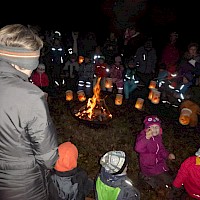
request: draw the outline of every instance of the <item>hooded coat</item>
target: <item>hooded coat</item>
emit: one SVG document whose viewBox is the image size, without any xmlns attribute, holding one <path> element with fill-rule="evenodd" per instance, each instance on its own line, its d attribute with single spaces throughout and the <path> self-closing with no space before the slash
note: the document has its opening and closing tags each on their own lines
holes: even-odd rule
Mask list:
<svg viewBox="0 0 200 200">
<path fill-rule="evenodd" d="M 182 163 L 180 168 L 174 181 L 173 182 L 173 186 L 175 186 L 177 188 L 181 188 L 182 186 L 183 185 L 188 194 L 192 197 L 196 199 L 200 199 L 200 181 L 199 183 L 200 175 L 200 164 L 197 164 L 196 159 L 198 158 L 195 156 L 190 156 Z"/>
<path fill-rule="evenodd" d="M 135 187 L 133 186 L 132 181 L 128 178 L 126 174 L 120 174 L 114 175 L 107 172 L 104 167 L 102 167 L 100 173 L 97 177 L 96 182 L 95 196 L 95 200 L 99 200 L 103 198 L 105 200 L 110 200 L 112 195 L 112 199 L 121 200 L 140 200 L 140 194 L 139 190 Z M 107 189 L 110 188 L 111 188 L 111 190 Z M 116 193 L 116 195 L 113 194 Z M 114 197 L 115 195 L 115 199 Z"/>
<path fill-rule="evenodd" d="M 0 106 L 1 104 L 0 114 L 1 118 L 0 123 L 0 196 L 2 200 L 48 200 L 47 181 L 48 173 L 49 169 L 52 169 L 58 157 L 57 144 L 57 133 L 52 121 L 44 95 L 41 89 L 28 81 L 28 76 L 25 74 L 17 70 L 8 63 L 0 60 Z"/>
<path fill-rule="evenodd" d="M 169 154 L 169 153 L 164 146 L 162 140 L 162 135 L 160 134 L 155 137 L 150 138 L 149 140 L 147 139 L 146 138 L 146 134 L 145 130 L 142 130 L 137 137 L 135 147 L 135 151 L 139 153 L 139 161 L 141 172 L 146 176 L 152 176 L 157 175 L 169 170 L 169 169 L 166 163 L 166 160 Z"/>
</svg>

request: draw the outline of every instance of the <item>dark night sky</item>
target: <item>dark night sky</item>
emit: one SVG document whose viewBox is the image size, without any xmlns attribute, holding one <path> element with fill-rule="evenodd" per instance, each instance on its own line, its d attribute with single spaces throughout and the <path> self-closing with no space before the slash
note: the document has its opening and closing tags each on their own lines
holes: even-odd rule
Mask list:
<svg viewBox="0 0 200 200">
<path fill-rule="evenodd" d="M 100 13 L 100 4 L 105 0 L 90 0 L 80 1 L 82 0 L 62 1 L 58 0 L 53 2 L 49 1 L 47 2 L 43 2 L 40 0 L 40 2 L 34 1 L 28 1 L 24 4 L 17 2 L 16 3 L 8 2 L 1 8 L 3 9 L 0 13 L 0 25 L 3 26 L 7 24 L 15 23 L 30 24 L 35 25 L 37 24 L 41 26 L 45 29 L 51 28 L 56 29 L 71 31 L 71 30 L 86 31 L 94 31 L 99 32 L 100 35 L 104 33 L 104 35 L 108 23 L 108 19 Z M 198 0 L 191 0 L 187 2 L 178 0 L 148 0 L 153 4 L 160 4 L 167 8 L 170 8 L 176 10 L 178 22 L 178 25 L 183 33 L 189 37 L 194 34 L 196 38 L 199 34 L 198 29 L 199 14 L 198 10 L 199 6 L 197 6 Z M 150 26 L 150 24 L 145 24 L 146 28 Z"/>
</svg>

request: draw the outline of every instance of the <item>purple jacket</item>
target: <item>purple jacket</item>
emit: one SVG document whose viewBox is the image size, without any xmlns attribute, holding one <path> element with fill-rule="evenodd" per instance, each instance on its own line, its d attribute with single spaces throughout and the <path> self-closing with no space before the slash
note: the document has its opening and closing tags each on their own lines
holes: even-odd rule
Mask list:
<svg viewBox="0 0 200 200">
<path fill-rule="evenodd" d="M 139 153 L 139 157 L 140 169 L 143 174 L 147 176 L 150 176 L 157 175 L 165 171 L 168 171 L 169 169 L 166 163 L 166 160 L 169 154 L 162 142 L 162 135 L 159 135 L 148 140 L 147 138 L 146 140 L 146 134 L 145 130 L 142 130 L 136 138 L 135 151 Z"/>
</svg>

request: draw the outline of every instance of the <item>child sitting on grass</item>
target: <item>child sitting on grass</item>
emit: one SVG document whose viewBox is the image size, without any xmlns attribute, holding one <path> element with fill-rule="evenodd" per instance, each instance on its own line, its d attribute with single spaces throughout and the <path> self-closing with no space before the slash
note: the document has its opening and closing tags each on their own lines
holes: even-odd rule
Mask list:
<svg viewBox="0 0 200 200">
<path fill-rule="evenodd" d="M 100 159 L 101 169 L 100 173 L 97 177 L 96 182 L 95 199 L 98 200 L 130 200 L 140 200 L 140 193 L 137 188 L 134 187 L 132 182 L 127 176 L 127 169 L 128 165 L 127 162 L 127 158 L 124 152 L 122 151 L 110 151 L 103 155 L 104 156 Z"/>
<path fill-rule="evenodd" d="M 59 157 L 55 165 L 54 169 L 51 173 L 49 188 L 50 196 L 49 200 L 60 200 L 64 199 L 66 200 L 70 199 L 85 200 L 86 196 L 93 190 L 94 183 L 92 179 L 88 178 L 86 171 L 81 168 L 77 166 L 78 152 L 77 148 L 76 147 L 73 143 L 69 142 L 65 142 L 61 144 L 58 146 Z"/>
<path fill-rule="evenodd" d="M 171 185 L 173 178 L 169 172 L 169 168 L 166 163 L 167 159 L 173 160 L 175 159 L 175 155 L 171 153 L 168 152 L 165 147 L 162 140 L 162 132 L 161 123 L 160 119 L 156 116 L 151 115 L 146 117 L 144 121 L 145 127 L 139 134 L 136 139 L 135 150 L 139 155 L 140 174 L 142 179 L 150 185 L 154 189 L 168 185 Z"/>
</svg>

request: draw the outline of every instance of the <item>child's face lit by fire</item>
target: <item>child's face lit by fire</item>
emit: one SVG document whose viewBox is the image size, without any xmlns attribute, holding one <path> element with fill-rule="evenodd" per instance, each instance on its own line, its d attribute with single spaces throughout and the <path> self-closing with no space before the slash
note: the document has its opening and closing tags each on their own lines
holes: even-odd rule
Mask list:
<svg viewBox="0 0 200 200">
<path fill-rule="evenodd" d="M 159 125 L 154 125 L 156 124 L 152 125 L 148 128 L 151 130 L 152 136 L 156 136 L 160 134 L 160 129 Z"/>
</svg>

